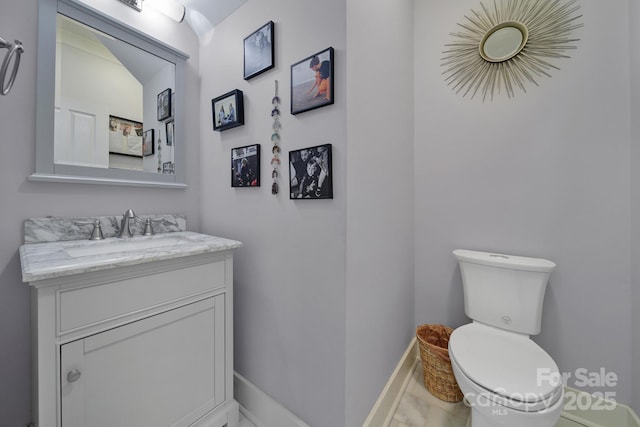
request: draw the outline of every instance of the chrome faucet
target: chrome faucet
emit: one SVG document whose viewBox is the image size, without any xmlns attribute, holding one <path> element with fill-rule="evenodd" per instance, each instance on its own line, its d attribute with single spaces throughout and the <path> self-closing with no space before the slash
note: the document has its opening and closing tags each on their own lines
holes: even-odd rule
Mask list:
<svg viewBox="0 0 640 427">
<path fill-rule="evenodd" d="M 124 214 L 120 226 L 120 230 L 118 236 L 119 238 L 126 237 L 133 237 L 134 233 L 131 227 L 131 221 L 136 219 L 136 215 L 132 209 L 128 209 Z"/>
</svg>

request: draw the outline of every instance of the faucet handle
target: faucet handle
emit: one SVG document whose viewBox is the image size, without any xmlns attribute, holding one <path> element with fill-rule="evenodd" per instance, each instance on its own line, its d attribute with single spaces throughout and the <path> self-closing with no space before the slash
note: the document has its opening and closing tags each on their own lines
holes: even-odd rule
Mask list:
<svg viewBox="0 0 640 427">
<path fill-rule="evenodd" d="M 95 220 L 89 221 L 80 221 L 75 223 L 78 225 L 92 225 L 94 226 L 90 235 L 89 240 L 100 240 L 104 239 L 104 237 L 101 226 L 100 220 L 96 219 Z"/>
<path fill-rule="evenodd" d="M 146 236 L 151 236 L 155 234 L 152 225 L 153 222 L 159 222 L 163 220 L 161 219 L 155 219 L 147 218 L 145 221 L 145 225 L 143 235 Z"/>
</svg>

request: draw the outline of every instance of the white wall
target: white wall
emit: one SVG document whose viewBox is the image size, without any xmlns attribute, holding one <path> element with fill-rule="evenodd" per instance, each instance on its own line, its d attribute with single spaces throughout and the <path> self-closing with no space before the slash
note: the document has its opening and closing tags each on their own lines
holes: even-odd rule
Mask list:
<svg viewBox="0 0 640 427">
<path fill-rule="evenodd" d="M 340 426 L 344 424 L 345 400 L 344 392 L 345 316 L 346 187 L 345 60 L 345 0 L 330 0 L 320 4 L 310 0 L 250 0 L 217 27 L 211 42 L 201 47 L 201 152 L 203 192 L 202 231 L 241 240 L 245 246 L 238 250 L 234 259 L 235 311 L 235 367 L 238 372 L 312 426 Z M 294 116 L 290 115 L 290 65 L 330 46 L 335 48 L 335 104 Z M 288 200 L 288 151 L 325 143 L 333 143 L 333 200 Z M 243 80 L 243 39 L 270 20 L 275 22 L 276 68 L 248 81 Z M 261 143 L 261 188 L 230 188 L 231 148 Z M 211 99 L 237 88 L 244 92 L 245 125 L 219 133 L 212 130 Z M 281 192 L 276 196 L 271 195 L 271 102 L 276 78 L 279 82 L 282 116 Z"/>
<path fill-rule="evenodd" d="M 413 139 L 413 2 L 409 0 L 392 1 L 347 0 L 347 95 L 348 99 L 347 116 L 348 141 L 347 160 L 347 228 L 346 343 L 346 426 L 360 426 L 414 334 L 413 303 L 414 288 L 413 195 L 414 190 Z"/>
<path fill-rule="evenodd" d="M 77 47 L 75 43 L 64 43 L 58 42 L 60 57 L 56 57 L 56 67 L 60 69 L 62 76 L 59 80 L 60 84 L 61 97 L 81 102 L 94 103 L 107 106 L 110 113 L 116 116 L 136 121 L 143 122 L 143 85 L 120 63 Z M 104 82 L 111 82 L 109 85 Z"/>
<path fill-rule="evenodd" d="M 562 371 L 573 372 L 579 367 L 597 372 L 601 366 L 618 374 L 620 380 L 615 390 L 619 402 L 630 402 L 631 360 L 630 211 L 629 17 L 627 0 L 580 2 L 585 27 L 576 32 L 581 39 L 571 59 L 556 62 L 562 70 L 552 72 L 553 78 L 540 78 L 540 88 L 529 84 L 527 94 L 518 92 L 512 101 L 501 95 L 494 102 L 464 99 L 450 90 L 442 80 L 440 58 L 451 33 L 471 8 L 479 6 L 475 0 L 415 2 L 416 138 L 415 154 L 416 252 L 416 323 L 443 322 L 456 326 L 468 321 L 463 314 L 463 299 L 460 275 L 451 251 L 459 247 L 549 258 L 559 265 L 551 277 L 544 305 L 542 332 L 535 340 L 553 356 Z"/>
<path fill-rule="evenodd" d="M 170 190 L 73 184 L 31 183 L 26 179 L 35 169 L 35 139 L 37 20 L 37 1 L 11 2 L 11 9 L 0 14 L 0 36 L 8 40 L 19 39 L 24 43 L 25 51 L 14 87 L 9 95 L 0 97 L 0 198 L 3 202 L 0 210 L 0 362 L 0 424 L 8 426 L 23 426 L 31 422 L 30 399 L 29 294 L 27 285 L 22 283 L 18 249 L 22 242 L 22 223 L 25 218 L 47 216 L 85 216 L 118 214 L 131 207 L 139 214 L 171 212 L 186 213 L 189 229 L 198 230 L 200 225 L 199 198 L 200 194 L 198 153 L 197 102 L 199 90 L 197 77 L 198 61 L 198 42 L 194 35 L 183 26 L 174 25 L 168 19 L 139 25 L 132 21 L 138 28 L 155 27 L 153 34 L 156 38 L 170 42 L 191 55 L 188 66 L 187 101 L 188 139 L 180 144 L 186 151 L 186 163 L 190 166 L 185 179 L 190 187 L 186 190 Z M 135 16 L 126 9 L 136 12 L 119 2 L 103 2 L 102 7 L 110 7 L 115 14 L 140 20 L 142 16 Z"/>
</svg>

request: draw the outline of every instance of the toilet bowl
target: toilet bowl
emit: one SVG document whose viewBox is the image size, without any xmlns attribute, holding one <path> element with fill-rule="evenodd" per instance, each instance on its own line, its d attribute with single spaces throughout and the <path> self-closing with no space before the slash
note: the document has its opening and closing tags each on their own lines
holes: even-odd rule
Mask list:
<svg viewBox="0 0 640 427">
<path fill-rule="evenodd" d="M 449 343 L 449 355 L 456 380 L 465 397 L 465 403 L 471 407 L 472 427 L 552 427 L 559 420 L 563 405 L 563 388 L 557 366 L 550 356 L 525 335 L 504 331 L 474 322 L 456 329 L 451 335 Z"/>
<path fill-rule="evenodd" d="M 455 249 L 454 254 L 458 260 L 462 277 L 465 302 L 465 312 L 472 322 L 454 330 L 449 340 L 449 354 L 454 374 L 466 402 L 471 408 L 471 427 L 553 427 L 560 417 L 564 401 L 563 386 L 558 367 L 551 357 L 529 337 L 540 332 L 543 298 L 550 273 L 556 266 L 553 262 L 542 259 Z"/>
</svg>

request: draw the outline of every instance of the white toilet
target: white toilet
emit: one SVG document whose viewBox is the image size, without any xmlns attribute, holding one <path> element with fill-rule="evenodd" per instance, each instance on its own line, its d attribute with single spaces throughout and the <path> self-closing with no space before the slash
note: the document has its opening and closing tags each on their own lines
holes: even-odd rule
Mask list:
<svg viewBox="0 0 640 427">
<path fill-rule="evenodd" d="M 556 265 L 548 260 L 455 249 L 454 254 L 458 260 L 463 281 L 465 312 L 474 322 L 455 329 L 449 340 L 449 353 L 454 374 L 467 403 L 471 406 L 471 427 L 553 427 L 559 419 L 563 405 L 563 386 L 558 367 L 551 357 L 529 337 L 540 332 L 543 301 L 548 278 Z"/>
</svg>

